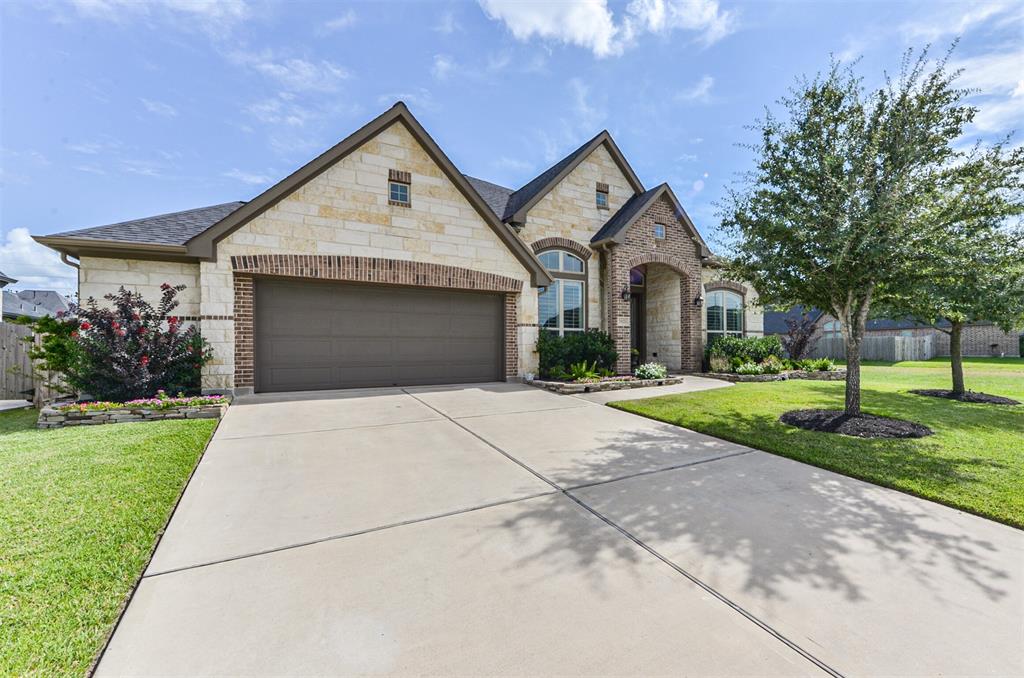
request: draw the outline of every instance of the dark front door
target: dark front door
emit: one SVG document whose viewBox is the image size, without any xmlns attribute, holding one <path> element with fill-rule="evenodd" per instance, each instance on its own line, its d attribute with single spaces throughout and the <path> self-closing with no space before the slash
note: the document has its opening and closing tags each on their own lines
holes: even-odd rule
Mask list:
<svg viewBox="0 0 1024 678">
<path fill-rule="evenodd" d="M 631 366 L 634 370 L 644 359 L 646 355 L 645 337 L 646 333 L 645 320 L 646 313 L 645 294 L 641 292 L 633 292 L 630 296 L 631 318 Z"/>
<path fill-rule="evenodd" d="M 361 387 L 495 381 L 503 378 L 503 298 L 496 294 L 337 283 L 301 282 L 265 279 L 257 281 L 255 291 L 255 385 L 257 391 L 288 391 Z"/>
</svg>

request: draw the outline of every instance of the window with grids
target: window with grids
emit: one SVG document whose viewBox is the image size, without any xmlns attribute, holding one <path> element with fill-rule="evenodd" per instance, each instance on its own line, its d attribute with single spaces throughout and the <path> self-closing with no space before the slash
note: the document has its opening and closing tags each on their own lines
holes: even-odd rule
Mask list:
<svg viewBox="0 0 1024 678">
<path fill-rule="evenodd" d="M 706 304 L 706 326 L 709 340 L 713 335 L 721 335 L 739 337 L 743 337 L 743 301 L 740 295 L 722 290 L 707 293 Z"/>
<path fill-rule="evenodd" d="M 609 188 L 607 184 L 598 182 L 596 186 L 595 196 L 596 206 L 600 209 L 609 209 Z"/>
<path fill-rule="evenodd" d="M 389 181 L 389 203 L 398 205 L 407 206 L 411 205 L 410 198 L 410 184 L 398 181 Z"/>
<path fill-rule="evenodd" d="M 582 259 L 568 252 L 560 250 L 550 250 L 540 254 L 538 258 L 554 279 L 552 283 L 538 295 L 540 328 L 563 335 L 567 332 L 576 332 L 583 331 L 585 327 L 585 317 L 584 306 L 586 297 L 585 264 Z"/>
</svg>

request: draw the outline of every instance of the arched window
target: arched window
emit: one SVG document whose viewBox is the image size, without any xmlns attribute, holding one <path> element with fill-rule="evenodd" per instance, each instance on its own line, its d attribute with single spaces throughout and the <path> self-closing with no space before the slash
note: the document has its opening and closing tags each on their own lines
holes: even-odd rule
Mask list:
<svg viewBox="0 0 1024 678">
<path fill-rule="evenodd" d="M 582 259 L 569 252 L 562 250 L 549 250 L 539 254 L 538 258 L 555 280 L 539 294 L 539 319 L 541 328 L 563 335 L 567 332 L 576 332 L 583 331 L 585 326 L 586 280 L 586 264 Z"/>
<path fill-rule="evenodd" d="M 706 325 L 709 340 L 716 335 L 743 337 L 743 300 L 741 296 L 735 293 L 723 290 L 717 290 L 707 293 L 706 302 Z"/>
</svg>

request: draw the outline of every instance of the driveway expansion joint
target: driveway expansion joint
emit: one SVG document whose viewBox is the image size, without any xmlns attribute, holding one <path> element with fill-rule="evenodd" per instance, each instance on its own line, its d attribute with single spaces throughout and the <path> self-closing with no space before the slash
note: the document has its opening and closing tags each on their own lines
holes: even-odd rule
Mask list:
<svg viewBox="0 0 1024 678">
<path fill-rule="evenodd" d="M 219 440 L 243 440 L 257 438 L 281 437 L 314 433 L 380 428 L 411 424 L 443 421 L 443 419 L 436 417 L 380 424 L 366 424 L 318 429 L 308 429 L 304 430 L 279 433 L 263 433 L 250 435 L 228 436 L 224 436 Z"/>
<path fill-rule="evenodd" d="M 641 471 L 634 473 L 605 480 L 571 486 L 563 488 L 563 492 L 570 492 L 576 490 L 592 488 L 634 478 L 657 474 L 710 463 L 718 461 L 742 456 L 750 454 L 756 451 L 752 449 L 747 449 L 739 451 L 732 452 L 706 459 L 697 460 L 667 467 Z"/>
<path fill-rule="evenodd" d="M 616 530 L 624 537 L 754 624 L 826 673 L 837 678 L 845 678 L 843 674 L 828 665 L 776 630 L 770 625 L 694 575 L 690 573 L 667 558 L 636 536 L 571 493 L 569 489 L 577 489 L 614 482 L 625 478 L 616 479 L 573 488 L 562 488 L 554 482 L 479 434 L 462 425 L 455 419 L 403 389 L 405 393 L 433 410 L 460 428 L 468 432 L 502 455 L 549 485 L 556 491 L 610 527 Z M 705 463 L 752 453 L 754 449 L 749 449 L 702 461 Z M 655 471 L 641 472 L 628 477 L 635 477 L 674 469 L 660 469 Z M 690 462 L 673 468 L 681 468 L 703 462 Z M 555 493 L 551 492 L 539 496 L 546 496 Z"/>
</svg>

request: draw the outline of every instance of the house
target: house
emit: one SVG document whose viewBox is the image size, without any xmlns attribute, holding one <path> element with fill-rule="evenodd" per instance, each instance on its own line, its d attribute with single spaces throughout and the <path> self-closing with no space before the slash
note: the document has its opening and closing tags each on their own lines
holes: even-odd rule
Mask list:
<svg viewBox="0 0 1024 678">
<path fill-rule="evenodd" d="M 1003 356 L 1020 357 L 1020 331 L 1006 332 L 989 321 L 965 324 L 961 335 L 962 355 L 974 357 Z M 906 337 L 932 337 L 931 349 L 934 356 L 950 356 L 950 337 L 944 330 L 949 327 L 948 321 L 940 321 L 936 327 L 906 319 L 894 319 L 880 318 L 867 321 L 865 337 L 901 336 Z M 798 306 L 788 311 L 767 310 L 764 314 L 764 333 L 768 335 L 775 334 L 784 334 L 789 330 L 785 320 L 801 316 L 802 308 Z M 819 324 L 825 337 L 841 338 L 841 322 L 828 315 L 822 314 L 823 318 Z M 821 314 L 821 311 L 812 310 L 813 313 Z"/>
<path fill-rule="evenodd" d="M 66 312 L 69 308 L 68 300 L 57 292 L 50 290 L 32 290 L 12 291 L 1 288 L 17 283 L 17 280 L 0 272 L 0 317 L 4 320 L 11 320 L 23 316 L 35 319 L 49 315 L 54 316 L 61 312 Z"/>
<path fill-rule="evenodd" d="M 562 334 L 597 328 L 610 332 L 619 351 L 618 372 L 631 370 L 631 349 L 676 371 L 698 371 L 706 333 L 760 331 L 760 318 L 749 315 L 754 293 L 709 272 L 704 286 L 708 247 L 668 184 L 646 189 L 606 130 L 516 190 L 462 174 L 401 101 L 344 140 L 248 202 L 235 202 L 35 238 L 41 243 L 78 260 L 80 299 L 98 298 L 123 284 L 155 299 L 161 283 L 185 284 L 179 315 L 200 325 L 216 356 L 204 369 L 203 389 L 236 393 L 517 379 L 537 371 L 536 341 L 541 328 Z"/>
</svg>

